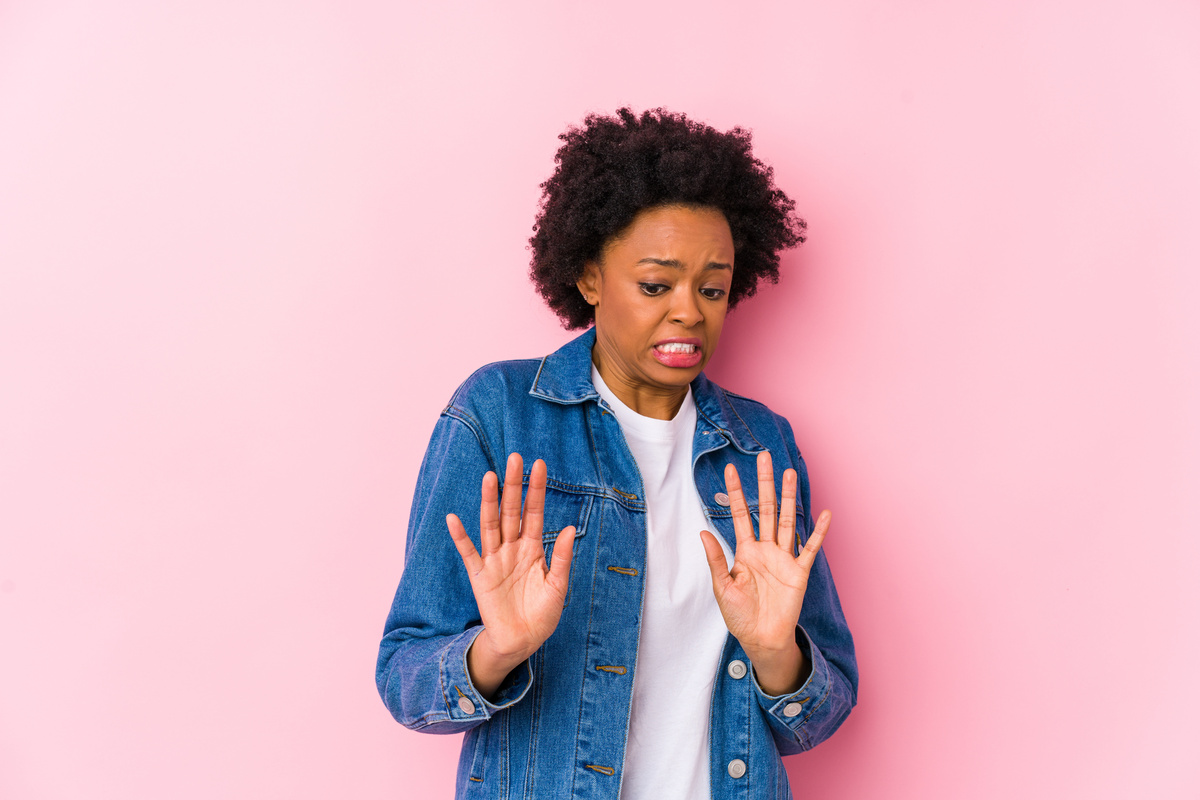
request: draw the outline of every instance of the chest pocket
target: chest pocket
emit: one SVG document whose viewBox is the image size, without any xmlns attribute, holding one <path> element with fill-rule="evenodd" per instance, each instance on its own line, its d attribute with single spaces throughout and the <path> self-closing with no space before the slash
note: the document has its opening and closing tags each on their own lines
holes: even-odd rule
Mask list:
<svg viewBox="0 0 1200 800">
<path fill-rule="evenodd" d="M 575 590 L 579 573 L 576 566 L 579 562 L 580 540 L 587 532 L 589 517 L 594 498 L 589 494 L 579 494 L 548 488 L 546 492 L 543 529 L 543 545 L 545 552 L 546 565 L 549 567 L 558 535 L 565 528 L 572 525 L 576 528 L 572 552 L 572 564 L 567 594 L 564 601 L 564 606 L 568 604 Z"/>
</svg>

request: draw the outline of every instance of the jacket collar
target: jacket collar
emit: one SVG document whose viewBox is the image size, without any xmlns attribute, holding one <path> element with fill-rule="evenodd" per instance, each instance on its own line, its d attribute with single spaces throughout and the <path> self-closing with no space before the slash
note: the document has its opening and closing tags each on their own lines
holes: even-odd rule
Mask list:
<svg viewBox="0 0 1200 800">
<path fill-rule="evenodd" d="M 591 328 L 543 359 L 528 394 L 547 401 L 565 405 L 601 399 L 591 379 L 591 355 L 596 336 L 595 327 Z M 727 392 L 706 377 L 702 371 L 690 384 L 698 415 L 698 432 L 718 433 L 742 452 L 752 454 L 764 449 L 731 404 Z"/>
</svg>

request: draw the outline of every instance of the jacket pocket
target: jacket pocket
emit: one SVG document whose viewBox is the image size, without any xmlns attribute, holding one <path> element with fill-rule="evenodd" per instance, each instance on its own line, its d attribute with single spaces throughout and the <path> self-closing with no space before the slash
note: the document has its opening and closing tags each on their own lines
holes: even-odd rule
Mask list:
<svg viewBox="0 0 1200 800">
<path fill-rule="evenodd" d="M 559 533 L 568 526 L 575 526 L 574 545 L 572 549 L 572 565 L 567 594 L 564 600 L 564 606 L 569 603 L 575 583 L 576 564 L 580 541 L 587 531 L 589 514 L 594 498 L 589 494 L 579 494 L 548 488 L 546 492 L 543 531 L 543 545 L 547 568 L 550 566 L 553 550 Z"/>
</svg>

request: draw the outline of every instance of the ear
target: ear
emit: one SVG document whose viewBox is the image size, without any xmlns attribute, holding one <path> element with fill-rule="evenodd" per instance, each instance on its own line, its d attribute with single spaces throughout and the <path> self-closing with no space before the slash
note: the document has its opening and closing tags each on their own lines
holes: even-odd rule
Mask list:
<svg viewBox="0 0 1200 800">
<path fill-rule="evenodd" d="M 588 304 L 593 306 L 597 305 L 601 291 L 602 275 L 599 265 L 595 262 L 589 261 L 585 265 L 582 273 L 576 283 L 577 289 Z"/>
</svg>

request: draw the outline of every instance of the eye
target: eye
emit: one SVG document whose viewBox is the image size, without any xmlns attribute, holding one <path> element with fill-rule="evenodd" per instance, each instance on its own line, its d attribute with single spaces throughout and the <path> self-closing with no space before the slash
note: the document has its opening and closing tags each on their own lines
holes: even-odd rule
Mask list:
<svg viewBox="0 0 1200 800">
<path fill-rule="evenodd" d="M 703 296 L 711 300 L 718 300 L 723 297 L 726 293 L 725 289 L 707 287 L 700 290 Z"/>
<path fill-rule="evenodd" d="M 656 296 L 661 294 L 669 288 L 666 285 L 662 284 L 644 282 L 638 284 L 644 294 L 651 296 Z"/>
</svg>

